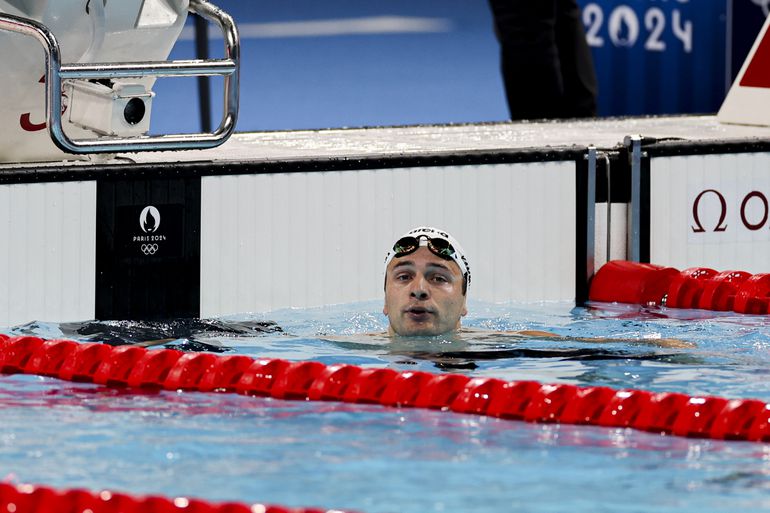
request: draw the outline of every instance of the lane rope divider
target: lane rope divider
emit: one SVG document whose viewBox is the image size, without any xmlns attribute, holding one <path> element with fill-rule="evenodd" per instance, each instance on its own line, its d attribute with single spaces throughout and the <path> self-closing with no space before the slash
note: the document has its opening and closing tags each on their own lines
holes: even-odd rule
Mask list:
<svg viewBox="0 0 770 513">
<path fill-rule="evenodd" d="M 400 372 L 385 368 L 363 368 L 347 364 L 327 365 L 311 361 L 290 362 L 282 359 L 257 359 L 240 355 L 221 356 L 210 353 L 187 353 L 172 349 L 149 349 L 133 346 L 113 346 L 64 340 L 45 340 L 35 337 L 8 337 L 0 334 L 0 374 L 22 373 L 56 377 L 61 379 L 115 386 L 231 393 L 287 399 L 374 403 L 388 406 L 427 408 L 533 422 L 575 424 L 629 428 L 678 436 L 763 442 L 770 441 L 770 407 L 760 400 L 696 396 L 665 392 L 657 393 L 641 390 L 617 390 L 606 387 L 583 387 L 566 384 L 543 384 L 532 381 L 505 381 L 494 378 L 476 378 L 455 374 L 436 375 L 423 371 Z"/>
<path fill-rule="evenodd" d="M 718 272 L 714 269 L 703 267 L 694 267 L 679 271 L 675 268 L 643 263 L 616 260 L 608 262 L 601 267 L 591 281 L 589 295 L 591 301 L 637 304 L 648 306 L 658 305 L 673 308 L 700 309 L 719 311 L 733 311 L 737 313 L 761 315 L 770 314 L 770 273 L 751 274 L 743 271 L 728 271 Z"/>
<path fill-rule="evenodd" d="M 79 513 L 344 513 L 337 510 L 290 508 L 270 505 L 256 504 L 249 505 L 236 502 L 212 503 L 204 500 L 180 497 L 172 499 L 160 496 L 137 496 L 107 491 L 94 493 L 81 489 L 59 490 L 44 486 L 38 486 L 25 484 L 19 485 L 0 483 L 0 511 L 11 513 L 45 513 L 56 512 Z"/>
</svg>

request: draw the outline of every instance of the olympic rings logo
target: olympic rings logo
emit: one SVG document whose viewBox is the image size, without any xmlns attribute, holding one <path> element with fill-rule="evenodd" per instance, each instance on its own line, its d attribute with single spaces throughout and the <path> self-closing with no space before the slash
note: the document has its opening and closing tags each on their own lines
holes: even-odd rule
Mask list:
<svg viewBox="0 0 770 513">
<path fill-rule="evenodd" d="M 141 247 L 141 251 L 146 255 L 153 255 L 157 252 L 159 248 L 158 244 L 142 244 Z"/>
</svg>

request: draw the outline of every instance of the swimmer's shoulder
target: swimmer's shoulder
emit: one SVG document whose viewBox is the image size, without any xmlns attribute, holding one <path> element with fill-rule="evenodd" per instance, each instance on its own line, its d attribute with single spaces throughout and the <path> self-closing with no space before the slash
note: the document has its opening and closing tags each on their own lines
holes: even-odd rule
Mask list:
<svg viewBox="0 0 770 513">
<path fill-rule="evenodd" d="M 537 330 L 491 330 L 482 328 L 462 327 L 457 331 L 462 334 L 475 335 L 499 335 L 517 338 L 563 338 L 558 335 L 550 332 Z"/>
</svg>

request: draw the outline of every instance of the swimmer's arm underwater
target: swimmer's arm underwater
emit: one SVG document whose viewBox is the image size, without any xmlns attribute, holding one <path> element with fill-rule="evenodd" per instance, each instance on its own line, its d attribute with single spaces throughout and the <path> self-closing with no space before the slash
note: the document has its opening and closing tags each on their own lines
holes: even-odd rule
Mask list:
<svg viewBox="0 0 770 513">
<path fill-rule="evenodd" d="M 475 328 L 464 328 L 457 330 L 458 335 L 469 335 L 475 340 L 483 339 L 490 336 L 494 337 L 499 336 L 534 340 L 597 343 L 624 343 L 637 344 L 667 348 L 688 348 L 697 347 L 694 343 L 680 339 L 670 338 L 621 338 L 599 337 L 575 337 L 560 335 L 551 332 L 539 330 L 497 331 Z M 366 339 L 376 344 L 388 343 L 394 338 L 386 332 L 366 333 L 354 335 L 325 335 L 321 338 L 334 342 L 350 342 L 367 344 Z"/>
<path fill-rule="evenodd" d="M 587 342 L 590 343 L 630 343 L 650 345 L 668 348 L 689 348 L 697 346 L 694 343 L 680 339 L 670 338 L 619 338 L 597 337 L 569 337 L 555 334 L 550 332 L 537 330 L 521 330 L 523 331 L 508 332 L 530 338 L 540 339 Z"/>
</svg>

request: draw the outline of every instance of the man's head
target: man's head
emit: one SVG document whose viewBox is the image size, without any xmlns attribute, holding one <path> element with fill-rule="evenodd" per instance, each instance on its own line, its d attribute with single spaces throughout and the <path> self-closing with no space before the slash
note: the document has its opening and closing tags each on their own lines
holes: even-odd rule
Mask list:
<svg viewBox="0 0 770 513">
<path fill-rule="evenodd" d="M 396 241 L 386 257 L 384 314 L 389 317 L 389 333 L 405 336 L 422 336 L 439 335 L 460 328 L 460 318 L 466 314 L 466 294 L 470 279 L 470 268 L 463 251 L 458 242 L 445 231 L 429 227 L 420 227 L 412 230 Z"/>
</svg>

